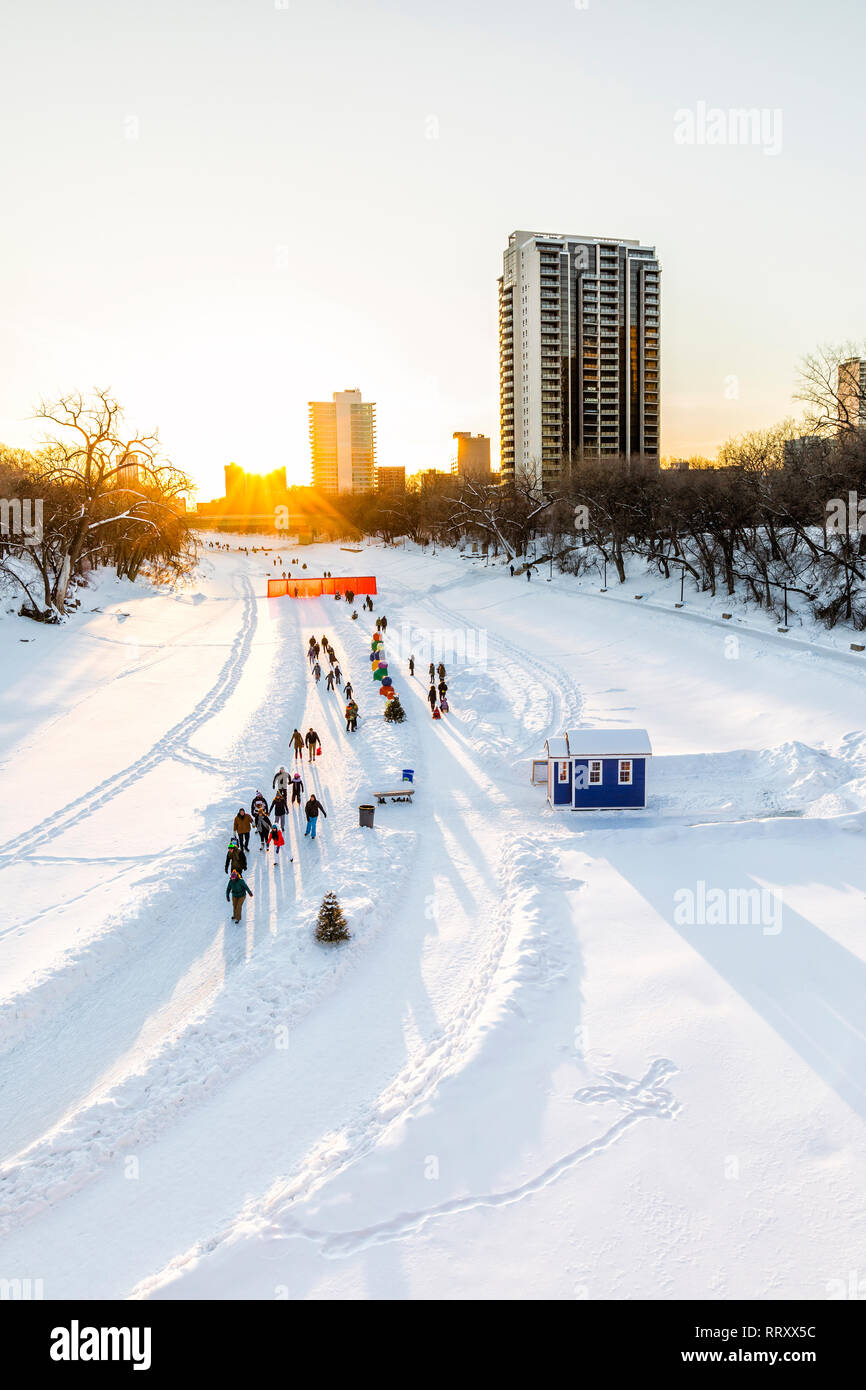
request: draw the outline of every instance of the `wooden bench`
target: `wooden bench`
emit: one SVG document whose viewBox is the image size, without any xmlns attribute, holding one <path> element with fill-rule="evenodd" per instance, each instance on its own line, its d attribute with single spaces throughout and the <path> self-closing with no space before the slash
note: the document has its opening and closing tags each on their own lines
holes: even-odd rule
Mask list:
<svg viewBox="0 0 866 1390">
<path fill-rule="evenodd" d="M 383 805 L 388 799 L 392 802 L 411 802 L 415 788 L 407 784 L 407 785 L 398 790 L 384 791 L 374 793 L 378 804 Z"/>
</svg>

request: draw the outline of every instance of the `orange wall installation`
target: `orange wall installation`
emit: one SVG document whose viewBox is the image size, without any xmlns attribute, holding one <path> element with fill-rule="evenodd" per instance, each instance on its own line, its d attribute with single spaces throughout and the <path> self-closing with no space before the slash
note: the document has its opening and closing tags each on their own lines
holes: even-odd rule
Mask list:
<svg viewBox="0 0 866 1390">
<path fill-rule="evenodd" d="M 331 595 L 349 590 L 358 595 L 366 594 L 373 595 L 377 593 L 376 578 L 371 576 L 358 577 L 302 578 L 283 579 L 268 578 L 268 597 L 276 597 L 285 596 L 303 598 Z"/>
</svg>

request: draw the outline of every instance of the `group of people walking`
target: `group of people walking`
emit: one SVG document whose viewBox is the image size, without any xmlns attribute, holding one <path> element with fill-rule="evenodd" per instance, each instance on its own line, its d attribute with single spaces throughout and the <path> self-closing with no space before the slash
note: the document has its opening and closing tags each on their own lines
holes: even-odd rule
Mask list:
<svg viewBox="0 0 866 1390">
<path fill-rule="evenodd" d="M 450 708 L 447 698 L 448 685 L 446 679 L 447 672 L 444 664 L 440 661 L 437 667 L 432 660 L 429 664 L 428 678 L 430 683 L 427 698 L 433 719 L 440 719 L 442 715 L 448 713 Z M 414 677 L 415 671 L 415 663 L 414 656 L 410 656 L 409 661 L 410 675 Z"/>
<path fill-rule="evenodd" d="M 346 700 L 345 708 L 346 732 L 356 732 L 359 712 L 359 708 L 354 698 L 352 681 L 346 680 L 344 688 L 341 668 L 334 647 L 324 633 L 319 641 L 313 634 L 308 640 L 308 658 L 314 679 L 318 686 L 322 675 L 322 669 L 319 659 L 320 653 L 324 652 L 328 659 L 330 668 L 325 677 L 326 690 L 333 692 L 342 689 Z"/>
<path fill-rule="evenodd" d="M 290 744 L 293 750 L 295 761 L 302 761 L 305 747 L 308 754 L 308 762 L 315 763 L 317 756 L 321 756 L 321 740 L 316 730 L 310 725 L 306 735 L 302 735 L 298 729 L 294 729 L 290 740 Z"/>
<path fill-rule="evenodd" d="M 326 687 L 332 691 L 341 687 L 342 681 L 342 673 L 336 653 L 327 636 L 323 635 L 320 643 L 314 636 L 310 637 L 308 647 L 308 658 L 316 684 L 320 681 L 322 673 L 321 665 L 318 658 L 322 650 L 328 658 L 330 668 L 326 677 Z"/>
<path fill-rule="evenodd" d="M 282 764 L 272 779 L 273 798 L 270 802 L 258 788 L 247 811 L 242 805 L 235 816 L 225 861 L 225 871 L 229 876 L 226 886 L 226 900 L 232 902 L 232 920 L 240 924 L 246 897 L 253 898 L 253 892 L 246 880 L 251 835 L 255 832 L 260 838 L 260 853 L 269 852 L 273 846 L 276 858 L 285 846 L 287 819 L 294 807 L 302 808 L 305 819 L 305 837 L 315 841 L 320 815 L 327 818 L 327 811 L 313 791 L 304 802 L 305 785 L 296 763 L 303 763 L 305 748 L 309 764 L 314 764 L 322 751 L 319 733 L 311 725 L 304 736 L 296 726 L 290 740 L 295 768 L 291 773 Z M 312 674 L 318 686 L 322 676 L 321 655 L 327 656 L 329 668 L 324 681 L 329 691 L 342 690 L 346 699 L 345 712 L 347 732 L 356 732 L 359 712 L 351 681 L 344 682 L 336 651 L 325 634 L 318 640 L 313 634 L 308 641 L 308 658 Z M 439 663 L 441 708 L 447 710 L 445 668 Z M 387 628 L 387 617 L 376 618 L 376 625 L 384 632 Z M 373 612 L 372 598 L 366 597 L 363 606 Z M 414 657 L 410 661 L 410 672 L 414 674 Z M 276 566 L 282 565 L 282 557 L 277 557 Z M 431 662 L 430 673 L 433 681 L 434 668 Z"/>
<path fill-rule="evenodd" d="M 248 812 L 242 805 L 236 814 L 226 856 L 224 870 L 229 876 L 226 887 L 226 900 L 231 901 L 233 921 L 240 923 L 245 899 L 254 895 L 244 876 L 247 870 L 251 835 L 254 829 L 260 839 L 260 852 L 269 852 L 273 845 L 276 858 L 286 843 L 285 834 L 290 807 L 301 808 L 304 784 L 298 771 L 290 774 L 284 765 L 275 774 L 272 782 L 273 798 L 269 806 L 267 798 L 260 790 L 256 791 Z M 324 807 L 313 791 L 302 806 L 306 821 L 305 836 L 315 840 L 319 814 L 328 817 Z"/>
</svg>

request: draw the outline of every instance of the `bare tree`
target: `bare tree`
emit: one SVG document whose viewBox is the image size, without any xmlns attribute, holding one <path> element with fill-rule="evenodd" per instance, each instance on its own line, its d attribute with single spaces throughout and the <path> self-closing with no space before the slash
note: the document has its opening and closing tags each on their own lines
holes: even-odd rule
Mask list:
<svg viewBox="0 0 866 1390">
<path fill-rule="evenodd" d="M 859 368 L 866 357 L 866 347 L 849 342 L 842 345 L 823 345 L 814 353 L 808 355 L 800 362 L 798 384 L 793 398 L 805 402 L 808 432 L 820 435 L 836 434 L 849 430 L 862 428 L 866 422 L 866 378 Z"/>
<path fill-rule="evenodd" d="M 89 400 L 77 392 L 40 405 L 35 417 L 57 427 L 60 432 L 48 435 L 38 459 L 37 480 L 44 489 L 63 489 L 75 500 L 74 516 L 53 536 L 60 559 L 48 598 L 56 613 L 64 612 L 71 578 L 78 564 L 111 541 L 137 549 L 144 558 L 150 548 L 164 555 L 166 527 L 177 531 L 177 500 L 192 487 L 190 478 L 161 456 L 158 431 L 145 434 L 125 431 L 123 410 L 108 390 L 96 389 Z"/>
</svg>

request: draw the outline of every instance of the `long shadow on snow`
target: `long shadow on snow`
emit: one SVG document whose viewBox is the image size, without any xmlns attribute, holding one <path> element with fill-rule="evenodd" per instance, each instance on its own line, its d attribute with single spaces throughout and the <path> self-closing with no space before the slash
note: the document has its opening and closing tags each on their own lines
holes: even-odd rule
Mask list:
<svg viewBox="0 0 866 1390">
<path fill-rule="evenodd" d="M 687 868 L 682 859 L 683 843 L 678 841 L 669 857 L 657 840 L 643 850 L 633 834 L 603 836 L 603 855 L 682 937 L 853 1110 L 866 1119 L 866 1028 L 863 1021 L 866 996 L 866 964 L 786 903 L 782 903 L 780 932 L 764 934 L 761 925 L 679 925 L 674 922 L 674 893 L 701 880 L 710 887 L 757 889 L 773 881 L 773 858 L 779 854 L 778 883 L 791 880 L 791 843 L 776 843 L 759 834 L 736 842 L 736 866 L 728 873 L 719 857 L 728 851 L 715 833 L 689 835 Z M 803 883 L 828 873 L 826 857 L 809 868 L 809 855 L 800 853 L 796 863 Z M 853 883 L 861 895 L 866 894 L 866 868 L 861 868 Z M 591 853 L 592 841 L 586 840 L 583 847 Z M 804 822 L 782 822 L 802 827 Z"/>
</svg>

